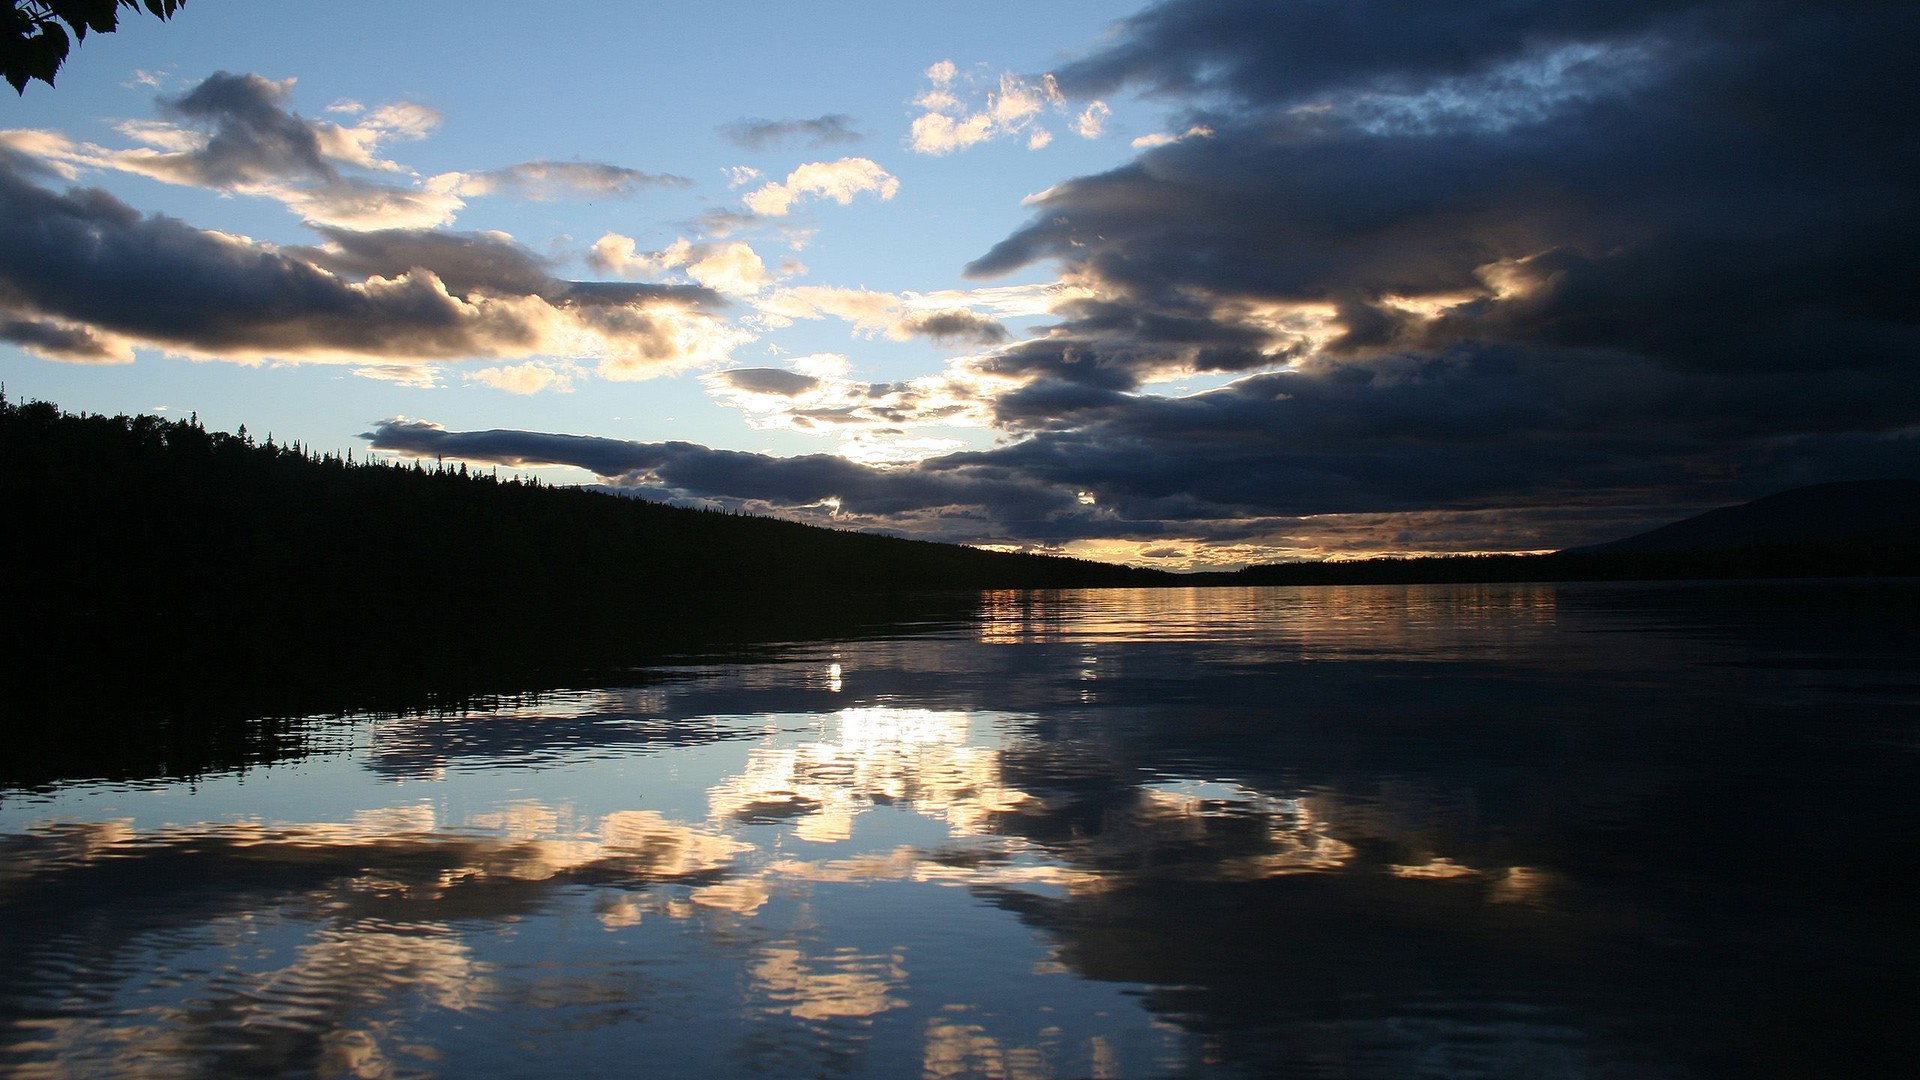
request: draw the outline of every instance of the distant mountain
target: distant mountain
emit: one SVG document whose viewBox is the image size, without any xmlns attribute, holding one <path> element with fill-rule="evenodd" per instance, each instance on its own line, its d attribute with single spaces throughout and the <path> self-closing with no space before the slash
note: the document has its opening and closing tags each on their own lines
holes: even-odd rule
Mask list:
<svg viewBox="0 0 1920 1080">
<path fill-rule="evenodd" d="M 1850 545 L 1920 540 L 1920 479 L 1878 479 L 1823 484 L 1793 489 L 1734 506 L 1717 509 L 1640 534 L 1601 544 L 1567 550 L 1566 554 L 1679 553 L 1735 551 L 1744 549 Z"/>
<path fill-rule="evenodd" d="M 1614 542 L 1540 555 L 1511 554 L 1384 558 L 1335 562 L 1300 562 L 1254 565 L 1232 574 L 1193 576 L 1194 585 L 1222 581 L 1253 585 L 1346 585 L 1551 581 L 1920 577 L 1920 480 L 1885 479 L 1825 484 L 1791 490 L 1740 505 L 1719 509 Z"/>
</svg>

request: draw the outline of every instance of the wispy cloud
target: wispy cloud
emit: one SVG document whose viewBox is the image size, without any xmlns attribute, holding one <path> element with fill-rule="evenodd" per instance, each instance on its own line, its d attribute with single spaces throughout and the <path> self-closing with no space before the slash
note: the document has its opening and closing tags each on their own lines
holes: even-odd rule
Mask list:
<svg viewBox="0 0 1920 1080">
<path fill-rule="evenodd" d="M 427 181 L 427 190 L 471 197 L 508 193 L 537 201 L 548 201 L 574 195 L 588 195 L 600 197 L 628 197 L 648 189 L 691 186 L 694 182 L 686 177 L 670 174 L 658 174 L 597 162 L 534 161 L 475 173 L 456 172 L 437 175 Z"/>
<path fill-rule="evenodd" d="M 450 172 L 422 180 L 385 155 L 390 144 L 427 138 L 442 122 L 437 109 L 402 101 L 369 108 L 357 102 L 337 102 L 326 111 L 353 121 L 309 120 L 290 109 L 295 81 L 221 72 L 207 78 L 183 96 L 159 99 L 159 119 L 121 122 L 116 130 L 139 146 L 115 150 L 46 132 L 9 132 L 13 145 L 59 165 L 70 179 L 87 170 L 112 170 L 175 184 L 278 200 L 304 219 L 320 225 L 360 229 L 429 228 L 451 224 L 470 197 L 502 194 L 546 201 L 569 196 L 626 197 L 653 188 L 687 186 L 689 179 L 596 162 L 534 161 L 474 172 Z M 37 137 L 37 146 L 23 145 L 28 136 Z"/>
<path fill-rule="evenodd" d="M 1102 136 L 1109 109 L 1103 101 L 1093 100 L 1076 115 L 1051 74 L 1031 79 L 1003 72 L 988 90 L 972 74 L 962 74 L 950 60 L 941 60 L 924 72 L 930 86 L 912 101 L 921 112 L 910 125 L 909 145 L 917 152 L 936 156 L 950 154 L 995 139 L 1022 137 L 1030 149 L 1039 150 L 1052 143 L 1053 135 L 1041 122 L 1050 114 L 1056 115 L 1075 133 L 1090 140 Z"/>
<path fill-rule="evenodd" d="M 751 150 L 760 150 L 792 141 L 802 140 L 812 147 L 860 142 L 863 136 L 852 128 L 852 117 L 844 114 L 827 114 L 815 118 L 770 120 L 759 118 L 748 118 L 722 126 L 718 131 L 735 144 Z"/>
</svg>

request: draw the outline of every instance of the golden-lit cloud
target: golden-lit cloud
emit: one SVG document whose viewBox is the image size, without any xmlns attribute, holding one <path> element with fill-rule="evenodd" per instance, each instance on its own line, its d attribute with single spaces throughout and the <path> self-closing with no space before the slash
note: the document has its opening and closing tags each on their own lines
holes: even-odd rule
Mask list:
<svg viewBox="0 0 1920 1080">
<path fill-rule="evenodd" d="M 699 284 L 729 295 L 748 296 L 762 292 L 771 284 L 772 278 L 763 260 L 749 244 L 742 242 L 694 243 L 681 238 L 659 251 L 641 252 L 632 238 L 609 232 L 596 241 L 587 253 L 587 262 L 597 271 L 626 277 L 659 276 L 677 270 Z"/>
<path fill-rule="evenodd" d="M 859 194 L 872 194 L 884 201 L 897 196 L 900 185 L 899 180 L 868 158 L 843 158 L 832 162 L 815 162 L 802 165 L 790 172 L 784 182 L 770 182 L 743 197 L 745 205 L 755 213 L 771 217 L 785 217 L 796 202 L 809 197 L 829 199 L 841 205 L 848 205 Z"/>
<path fill-rule="evenodd" d="M 1213 129 L 1204 125 L 1195 125 L 1188 128 L 1184 133 L 1176 134 L 1161 132 L 1150 133 L 1133 139 L 1130 144 L 1134 149 L 1149 149 L 1178 142 L 1184 139 L 1212 137 Z"/>
<path fill-rule="evenodd" d="M 930 87 L 912 101 L 921 112 L 911 123 L 908 140 L 911 148 L 919 153 L 938 156 L 951 154 L 995 139 L 1022 137 L 1030 150 L 1041 150 L 1051 143 L 1054 135 L 1040 122 L 1052 113 L 1083 139 L 1100 138 L 1110 107 L 1097 99 L 1074 115 L 1052 74 L 1030 79 L 1006 72 L 983 88 L 975 78 L 963 77 L 951 60 L 943 60 L 925 70 Z"/>
<path fill-rule="evenodd" d="M 1111 109 L 1104 102 L 1094 101 L 1087 106 L 1073 119 L 1072 126 L 1075 133 L 1086 139 L 1097 139 L 1104 133 L 1106 121 L 1111 114 Z"/>
<path fill-rule="evenodd" d="M 313 125 L 324 153 L 334 160 L 365 168 L 396 172 L 403 171 L 403 166 L 380 157 L 381 144 L 393 140 L 416 141 L 426 138 L 443 122 L 442 113 L 430 107 L 413 102 L 395 102 L 373 108 L 333 109 L 327 111 L 361 114 L 360 122 L 350 125 L 322 122 Z M 122 131 L 133 134 L 123 124 Z"/>
<path fill-rule="evenodd" d="M 566 370 L 538 362 L 529 362 L 516 365 L 485 368 L 463 373 L 466 379 L 515 394 L 530 395 L 545 391 L 565 393 L 574 390 L 571 373 Z"/>
</svg>

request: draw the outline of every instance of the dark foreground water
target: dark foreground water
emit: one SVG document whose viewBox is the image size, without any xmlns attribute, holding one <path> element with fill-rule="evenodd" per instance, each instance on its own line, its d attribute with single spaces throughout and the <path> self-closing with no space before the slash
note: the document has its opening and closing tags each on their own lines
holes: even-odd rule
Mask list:
<svg viewBox="0 0 1920 1080">
<path fill-rule="evenodd" d="M 1920 641 L 1913 585 L 1785 584 L 1194 590 L 989 595 L 978 620 L 637 674 L 632 687 L 589 688 L 445 714 L 326 723 L 295 760 L 190 780 L 0 792 L 0 1074 L 15 1076 L 763 1076 L 1892 1077 L 1920 1072 Z"/>
</svg>

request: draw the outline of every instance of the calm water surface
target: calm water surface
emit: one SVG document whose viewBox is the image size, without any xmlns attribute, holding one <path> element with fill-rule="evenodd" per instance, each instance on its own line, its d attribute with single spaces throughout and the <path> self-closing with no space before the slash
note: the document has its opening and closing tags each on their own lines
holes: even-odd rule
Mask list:
<svg viewBox="0 0 1920 1080">
<path fill-rule="evenodd" d="M 184 781 L 0 792 L 0 1074 L 17 1076 L 476 1075 L 1606 1077 L 1898 1076 L 1920 1071 L 1920 924 L 1909 879 L 1920 858 L 1920 643 L 1914 585 L 1787 584 L 1118 591 L 989 595 L 976 621 L 636 674 L 631 687 L 586 688 L 451 713 L 321 725 L 298 760 Z"/>
</svg>

